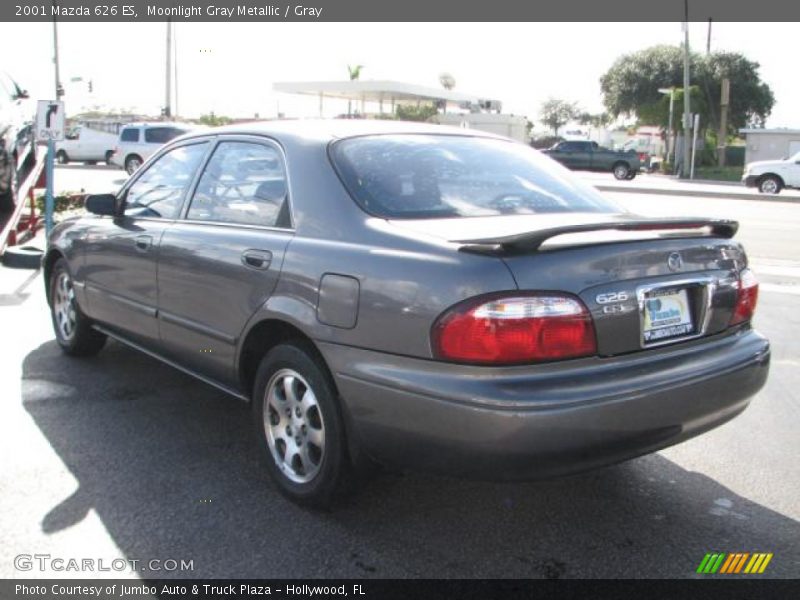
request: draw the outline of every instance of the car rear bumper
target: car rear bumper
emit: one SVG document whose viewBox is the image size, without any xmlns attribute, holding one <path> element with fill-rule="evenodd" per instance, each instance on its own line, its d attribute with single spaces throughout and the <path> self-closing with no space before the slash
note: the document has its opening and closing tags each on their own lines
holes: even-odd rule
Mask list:
<svg viewBox="0 0 800 600">
<path fill-rule="evenodd" d="M 758 176 L 753 175 L 749 175 L 747 176 L 742 178 L 742 182 L 745 186 L 750 187 L 754 187 L 758 184 L 757 183 Z"/>
<path fill-rule="evenodd" d="M 447 364 L 322 343 L 320 347 L 332 371 L 343 401 L 350 434 L 359 450 L 380 462 L 396 466 L 492 479 L 525 479 L 564 474 L 622 461 L 683 441 L 728 421 L 746 408 L 751 397 L 762 388 L 769 371 L 769 341 L 750 329 L 712 339 L 707 339 L 616 358 L 575 360 L 534 367 L 481 368 Z"/>
</svg>

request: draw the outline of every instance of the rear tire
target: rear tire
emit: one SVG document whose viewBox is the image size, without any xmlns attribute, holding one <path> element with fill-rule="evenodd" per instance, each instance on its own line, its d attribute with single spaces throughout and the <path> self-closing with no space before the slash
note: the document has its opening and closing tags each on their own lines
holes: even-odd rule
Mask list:
<svg viewBox="0 0 800 600">
<path fill-rule="evenodd" d="M 49 283 L 49 300 L 53 325 L 57 343 L 66 354 L 74 356 L 91 356 L 97 354 L 102 348 L 106 341 L 106 336 L 92 328 L 90 319 L 83 314 L 75 299 L 72 279 L 67 268 L 67 262 L 63 258 L 57 260 L 52 270 Z"/>
<path fill-rule="evenodd" d="M 129 176 L 131 175 L 137 170 L 141 167 L 143 161 L 141 157 L 137 155 L 129 155 L 125 160 L 125 169 Z"/>
<path fill-rule="evenodd" d="M 258 441 L 260 455 L 265 461 L 268 473 L 283 494 L 298 504 L 319 508 L 328 508 L 336 496 L 347 488 L 350 480 L 350 466 L 346 449 L 345 432 L 334 384 L 324 364 L 309 344 L 299 341 L 281 344 L 269 351 L 262 361 L 257 372 L 252 400 L 253 422 Z"/>
<path fill-rule="evenodd" d="M 56 161 L 60 164 L 68 164 L 69 162 L 69 157 L 65 151 L 63 150 L 59 150 L 56 154 Z"/>
<path fill-rule="evenodd" d="M 761 178 L 758 183 L 759 192 L 765 194 L 779 194 L 783 187 L 783 183 L 779 177 L 772 175 L 768 175 Z"/>
<path fill-rule="evenodd" d="M 612 172 L 614 176 L 617 180 L 623 180 L 628 179 L 631 170 L 628 164 L 623 162 L 619 162 L 614 164 L 612 168 Z"/>
</svg>

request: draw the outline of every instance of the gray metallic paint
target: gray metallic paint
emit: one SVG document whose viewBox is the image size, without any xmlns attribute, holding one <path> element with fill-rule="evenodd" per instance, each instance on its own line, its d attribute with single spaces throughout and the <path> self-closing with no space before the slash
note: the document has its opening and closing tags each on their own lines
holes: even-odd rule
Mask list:
<svg viewBox="0 0 800 600">
<path fill-rule="evenodd" d="M 110 261 L 101 248 L 131 239 L 125 219 L 90 216 L 60 224 L 49 238 L 49 251 L 64 254 L 77 284 L 103 283 L 89 294 L 77 294 L 82 309 L 114 335 L 240 396 L 248 394 L 240 377 L 242 348 L 249 333 L 266 319 L 289 323 L 314 341 L 331 371 L 341 396 L 351 442 L 380 461 L 451 472 L 514 477 L 557 473 L 616 461 L 675 443 L 721 423 L 741 411 L 766 380 L 769 361 L 769 343 L 747 326 L 725 331 L 735 299 L 732 278 L 747 262 L 739 243 L 716 237 L 631 240 L 617 236 L 565 247 L 547 245 L 535 253 L 498 256 L 458 250 L 469 232 L 515 234 L 537 227 L 538 217 L 464 219 L 415 222 L 388 221 L 365 214 L 347 194 L 327 158 L 328 144 L 337 137 L 394 131 L 484 136 L 476 132 L 416 124 L 304 122 L 238 126 L 186 136 L 165 147 L 201 138 L 216 140 L 226 136 L 269 139 L 282 149 L 288 171 L 293 230 L 223 226 L 162 219 L 142 227 L 152 232 L 160 261 L 157 279 L 134 251 L 125 251 L 121 262 Z M 434 321 L 445 309 L 472 296 L 514 290 L 559 290 L 580 296 L 593 316 L 601 356 L 532 366 L 499 368 L 449 364 L 433 360 L 429 334 Z M 641 286 L 696 276 L 710 277 L 715 281 L 706 337 L 641 351 L 636 291 Z M 274 257 L 267 271 L 249 269 L 239 261 L 242 249 L 268 249 Z M 608 315 L 596 301 L 597 294 L 622 290 L 629 292 L 628 306 Z M 147 323 L 110 297 L 113 293 L 156 308 L 158 316 Z M 323 286 L 320 299 L 320 282 L 331 273 L 358 284 Z M 684 265 L 680 274 L 668 269 L 667 257 L 681 251 Z M 618 213 L 586 216 L 589 221 L 618 218 Z M 567 223 L 574 215 L 560 215 Z"/>
</svg>

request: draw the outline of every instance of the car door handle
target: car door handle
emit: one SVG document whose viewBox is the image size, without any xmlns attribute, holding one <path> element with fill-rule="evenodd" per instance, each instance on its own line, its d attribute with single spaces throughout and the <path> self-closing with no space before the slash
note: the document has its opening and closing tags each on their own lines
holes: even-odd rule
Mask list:
<svg viewBox="0 0 800 600">
<path fill-rule="evenodd" d="M 135 245 L 137 250 L 143 252 L 147 252 L 152 245 L 152 236 L 146 235 L 140 235 L 135 238 Z"/>
<path fill-rule="evenodd" d="M 268 269 L 271 263 L 272 258 L 272 254 L 270 251 L 262 250 L 257 250 L 251 249 L 243 252 L 241 256 L 242 263 L 246 266 L 262 270 Z"/>
</svg>

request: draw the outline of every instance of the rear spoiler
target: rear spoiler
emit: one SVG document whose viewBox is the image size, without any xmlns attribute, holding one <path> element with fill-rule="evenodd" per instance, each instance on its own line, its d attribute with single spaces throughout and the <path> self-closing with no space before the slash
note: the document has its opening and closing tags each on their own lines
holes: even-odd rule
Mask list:
<svg viewBox="0 0 800 600">
<path fill-rule="evenodd" d="M 507 236 L 451 241 L 464 245 L 463 250 L 487 251 L 493 247 L 506 251 L 536 251 L 546 240 L 559 235 L 613 230 L 624 231 L 697 230 L 692 236 L 696 235 L 713 237 L 732 238 L 737 232 L 739 225 L 738 221 L 721 219 L 700 219 L 670 218 L 662 219 L 636 218 L 638 219 L 614 222 L 581 224 L 560 226 Z"/>
</svg>

